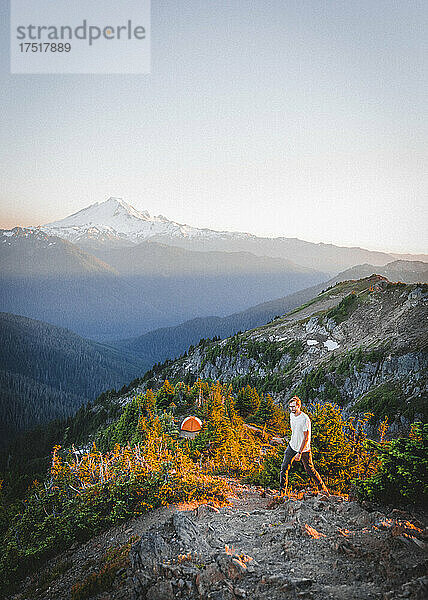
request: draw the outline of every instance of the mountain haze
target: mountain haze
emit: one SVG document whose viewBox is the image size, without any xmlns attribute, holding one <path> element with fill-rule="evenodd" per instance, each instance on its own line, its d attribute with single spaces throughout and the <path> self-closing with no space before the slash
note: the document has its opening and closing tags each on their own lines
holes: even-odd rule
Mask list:
<svg viewBox="0 0 428 600">
<path fill-rule="evenodd" d="M 123 275 L 162 275 L 166 276 L 189 275 L 207 275 L 246 274 L 250 276 L 257 274 L 276 274 L 280 273 L 295 274 L 318 274 L 315 270 L 300 266 L 284 259 L 259 256 L 246 252 L 194 251 L 155 242 L 141 242 L 131 247 L 97 250 L 92 253 L 107 263 Z"/>
<path fill-rule="evenodd" d="M 98 256 L 83 250 L 75 244 L 36 228 L 16 229 L 0 232 L 0 258 L 1 272 L 0 309 L 71 329 L 80 335 L 100 340 L 129 337 L 160 327 L 177 324 L 197 315 L 202 316 L 213 314 L 223 315 L 246 308 L 250 302 L 261 302 L 285 293 L 308 287 L 327 278 L 325 274 L 293 264 L 283 259 L 259 257 L 245 253 L 197 252 L 152 242 L 144 242 L 118 248 L 113 246 L 92 249 Z"/>
<path fill-rule="evenodd" d="M 332 274 L 361 263 L 380 265 L 386 264 L 399 256 L 386 253 L 366 250 L 358 247 L 354 248 L 341 247 L 330 244 L 305 242 L 296 238 L 266 238 L 243 232 L 215 231 L 207 228 L 202 229 L 171 221 L 162 215 L 152 216 L 146 211 L 138 211 L 120 198 L 110 198 L 106 201 L 94 204 L 64 219 L 45 225 L 42 229 L 50 234 L 65 238 L 83 247 L 98 248 L 114 246 L 118 247 L 149 240 L 197 251 L 248 252 L 260 256 L 287 259 L 299 265 Z"/>
<path fill-rule="evenodd" d="M 24 276 L 59 276 L 64 277 L 71 276 L 76 277 L 88 275 L 108 276 L 117 274 L 114 268 L 66 240 L 59 237 L 49 235 L 40 229 L 24 228 L 17 227 L 11 230 L 0 230 L 0 275 L 17 277 Z"/>
</svg>

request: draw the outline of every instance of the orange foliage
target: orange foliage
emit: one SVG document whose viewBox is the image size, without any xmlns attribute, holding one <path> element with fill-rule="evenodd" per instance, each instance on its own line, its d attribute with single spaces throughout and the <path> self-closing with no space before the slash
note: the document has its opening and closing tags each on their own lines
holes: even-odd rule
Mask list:
<svg viewBox="0 0 428 600">
<path fill-rule="evenodd" d="M 132 447 L 128 444 L 124 446 L 116 444 L 113 451 L 103 454 L 93 444 L 91 452 L 80 455 L 70 450 L 67 459 L 62 460 L 58 453 L 60 446 L 54 448 L 51 471 L 53 487 L 64 491 L 69 490 L 80 494 L 91 487 L 128 482 L 141 483 L 143 489 L 145 480 L 154 475 L 161 475 L 157 497 L 158 501 L 163 504 L 183 499 L 190 501 L 206 498 L 215 499 L 224 496 L 226 488 L 223 482 L 203 472 L 200 466 L 196 464 L 166 435 L 159 432 L 158 427 L 148 431 L 145 441 Z"/>
</svg>

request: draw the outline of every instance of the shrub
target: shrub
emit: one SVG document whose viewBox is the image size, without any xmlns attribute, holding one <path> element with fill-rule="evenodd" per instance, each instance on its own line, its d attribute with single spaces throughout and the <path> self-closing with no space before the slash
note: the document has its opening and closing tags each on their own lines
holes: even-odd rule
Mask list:
<svg viewBox="0 0 428 600">
<path fill-rule="evenodd" d="M 378 471 L 370 478 L 356 482 L 359 498 L 388 504 L 401 505 L 408 503 L 426 505 L 428 498 L 428 484 L 426 476 L 428 469 L 428 424 L 414 423 L 409 438 L 400 438 L 387 442 L 376 442 L 368 440 L 366 444 L 369 450 L 374 451 L 379 458 L 381 465 Z"/>
<path fill-rule="evenodd" d="M 354 292 L 343 298 L 336 307 L 333 308 L 329 311 L 325 315 L 327 319 L 331 318 L 335 320 L 337 324 L 338 324 L 346 320 L 351 313 L 357 303 L 358 297 Z"/>
<path fill-rule="evenodd" d="M 245 425 L 243 420 L 236 412 L 231 394 L 231 388 L 213 384 L 211 388 L 211 397 L 207 403 L 208 409 L 205 413 L 206 419 L 202 429 L 197 437 L 189 442 L 189 448 L 190 456 L 195 460 L 203 461 L 205 472 L 212 474 L 245 475 L 259 467 L 261 460 L 263 443 L 251 433 Z"/>
<path fill-rule="evenodd" d="M 92 451 L 80 456 L 71 452 L 62 455 L 59 445 L 54 448 L 50 478 L 42 484 L 36 485 L 24 503 L 22 510 L 14 517 L 2 541 L 3 554 L 0 560 L 0 578 L 6 587 L 33 570 L 45 560 L 70 547 L 74 541 L 81 542 L 117 522 L 134 516 L 154 507 L 180 501 L 215 501 L 225 504 L 227 487 L 224 482 L 207 474 L 183 452 L 178 443 L 155 426 L 143 432 L 144 442 L 133 447 L 116 444 L 113 451 L 103 455 L 94 445 Z"/>
</svg>

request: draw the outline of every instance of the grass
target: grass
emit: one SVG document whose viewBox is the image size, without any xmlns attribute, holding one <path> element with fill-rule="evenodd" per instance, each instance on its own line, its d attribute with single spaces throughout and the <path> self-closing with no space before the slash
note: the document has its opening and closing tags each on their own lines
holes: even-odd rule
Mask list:
<svg viewBox="0 0 428 600">
<path fill-rule="evenodd" d="M 343 298 L 339 303 L 339 304 L 327 312 L 325 316 L 326 319 L 334 319 L 335 323 L 339 324 L 347 319 L 356 307 L 358 301 L 358 297 L 355 293 L 351 293 Z"/>
</svg>

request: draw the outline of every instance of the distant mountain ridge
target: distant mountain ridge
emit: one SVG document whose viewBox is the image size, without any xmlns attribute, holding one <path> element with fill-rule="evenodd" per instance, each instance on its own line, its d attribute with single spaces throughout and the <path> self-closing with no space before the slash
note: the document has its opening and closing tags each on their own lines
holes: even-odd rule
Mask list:
<svg viewBox="0 0 428 600">
<path fill-rule="evenodd" d="M 93 249 L 93 254 L 122 274 L 135 275 L 142 274 L 175 276 L 179 274 L 195 275 L 200 274 L 208 275 L 245 274 L 252 275 L 257 274 L 300 273 L 318 273 L 313 269 L 303 267 L 285 259 L 259 256 L 246 252 L 196 251 L 152 241 L 147 241 L 133 246 L 98 249 Z"/>
<path fill-rule="evenodd" d="M 222 315 L 247 307 L 250 302 L 259 302 L 324 280 L 328 277 L 323 273 L 299 266 L 280 258 L 257 257 L 248 253 L 198 252 L 154 242 L 143 242 L 120 247 L 110 246 L 86 251 L 69 241 L 36 228 L 15 228 L 11 230 L 0 230 L 0 310 L 33 318 L 71 329 L 81 335 L 99 340 L 129 337 L 160 327 L 177 324 L 197 315 L 217 314 Z"/>
<path fill-rule="evenodd" d="M 93 275 L 114 275 L 118 272 L 109 265 L 66 240 L 60 237 L 50 235 L 39 229 L 17 227 L 10 230 L 0 229 L 0 275 L 23 276 L 34 275 L 47 276 L 59 275 L 63 277 L 88 274 Z"/>
<path fill-rule="evenodd" d="M 244 326 L 253 326 L 254 310 L 250 307 L 284 297 L 328 280 L 330 276 L 362 263 L 374 264 L 373 271 L 357 269 L 356 277 L 379 271 L 378 266 L 391 263 L 391 256 L 358 248 L 343 248 L 327 244 L 316 244 L 288 238 L 262 238 L 246 233 L 216 231 L 191 227 L 170 221 L 162 215 L 151 217 L 147 211 L 138 211 L 119 198 L 111 198 L 105 202 L 94 204 L 62 220 L 37 228 L 15 228 L 11 230 L 0 230 L 0 310 L 23 315 L 71 329 L 83 336 L 99 340 L 107 340 L 128 338 L 198 318 L 223 317 L 250 309 L 251 318 L 244 318 Z M 384 274 L 395 281 L 396 271 Z M 422 270 L 417 267 L 414 277 Z"/>
<path fill-rule="evenodd" d="M 85 248 L 118 247 L 149 240 L 198 251 L 249 252 L 255 255 L 287 259 L 296 264 L 325 272 L 336 273 L 357 264 L 368 263 L 376 265 L 385 265 L 398 256 L 383 252 L 370 251 L 357 247 L 353 248 L 341 247 L 330 244 L 305 242 L 296 238 L 265 238 L 242 232 L 217 231 L 205 228 L 201 229 L 172 221 L 162 215 L 152 216 L 146 211 L 138 211 L 120 198 L 110 198 L 106 201 L 94 204 L 64 219 L 47 224 L 41 228 L 51 235 L 62 237 Z"/>
<path fill-rule="evenodd" d="M 387 278 L 391 281 L 397 282 L 401 281 L 405 283 L 424 283 L 428 282 L 428 263 L 419 261 L 396 260 L 381 267 L 376 267 L 368 264 L 358 265 L 349 269 L 345 273 L 350 278 L 360 278 L 364 276 L 368 276 L 376 270 L 377 273 Z"/>
</svg>

